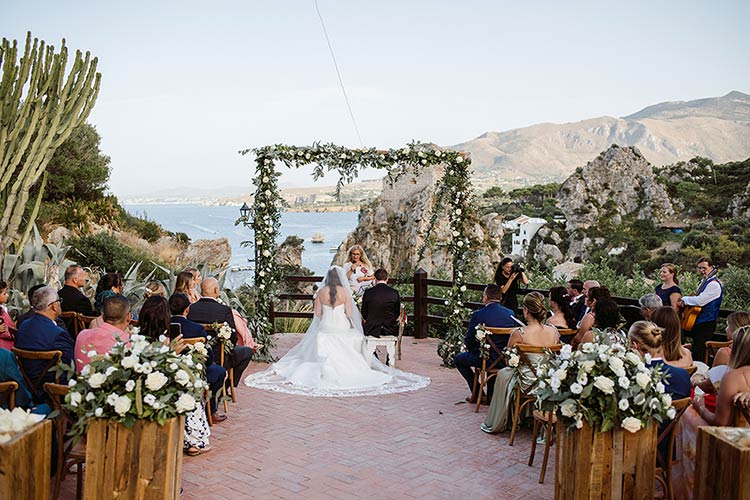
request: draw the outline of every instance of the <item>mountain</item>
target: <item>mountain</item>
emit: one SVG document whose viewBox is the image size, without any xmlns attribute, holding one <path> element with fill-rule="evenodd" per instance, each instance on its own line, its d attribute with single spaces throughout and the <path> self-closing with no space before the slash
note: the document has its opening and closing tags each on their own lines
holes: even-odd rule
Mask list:
<svg viewBox="0 0 750 500">
<path fill-rule="evenodd" d="M 718 163 L 740 160 L 750 157 L 750 95 L 737 91 L 733 91 L 723 96 L 687 101 L 666 102 L 650 106 L 626 117 L 617 118 L 606 116 L 565 124 L 545 123 L 503 132 L 488 132 L 474 139 L 452 147 L 459 150 L 470 152 L 477 185 L 502 184 L 513 186 L 560 181 L 611 145 L 636 146 L 651 164 L 658 166 L 689 160 L 697 156 L 707 157 Z"/>
</svg>

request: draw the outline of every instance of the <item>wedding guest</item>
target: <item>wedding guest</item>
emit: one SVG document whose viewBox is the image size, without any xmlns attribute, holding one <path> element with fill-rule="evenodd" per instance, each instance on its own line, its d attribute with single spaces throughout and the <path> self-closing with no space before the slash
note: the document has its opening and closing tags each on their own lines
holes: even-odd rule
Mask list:
<svg viewBox="0 0 750 500">
<path fill-rule="evenodd" d="M 144 286 L 143 295 L 143 299 L 144 301 L 153 296 L 158 296 L 167 297 L 167 291 L 165 286 L 161 282 L 157 281 L 150 281 Z M 138 320 L 139 315 L 142 304 L 139 304 L 135 309 L 132 315 L 132 320 Z"/>
<path fill-rule="evenodd" d="M 128 342 L 130 338 L 129 328 L 130 320 L 130 305 L 127 298 L 119 294 L 115 294 L 104 301 L 101 305 L 102 316 L 103 320 L 99 326 L 82 330 L 76 338 L 75 347 L 75 357 L 76 371 L 80 372 L 90 361 L 90 354 L 92 350 L 99 355 L 107 354 L 118 341 Z"/>
<path fill-rule="evenodd" d="M 595 286 L 587 289 L 586 304 L 587 312 L 580 321 L 577 328 L 577 332 L 571 342 L 572 347 L 576 349 L 582 344 L 593 341 L 594 337 L 592 330 L 595 326 L 599 328 L 605 328 L 605 326 L 601 326 L 600 323 L 609 325 L 610 321 L 597 322 L 595 306 L 599 303 L 604 301 L 611 302 L 609 289 L 605 286 Z M 604 310 L 610 312 L 611 307 L 605 306 Z M 617 312 L 619 315 L 619 308 Z"/>
<path fill-rule="evenodd" d="M 33 316 L 35 312 L 32 306 L 28 311 L 18 317 L 16 327 L 19 328 L 22 323 Z M 33 298 L 34 293 L 47 285 L 41 284 L 32 287 L 28 290 L 27 295 L 28 300 L 30 305 L 32 304 Z M 62 328 L 67 330 L 67 326 L 63 320 L 59 317 L 55 319 L 55 323 Z"/>
<path fill-rule="evenodd" d="M 153 296 L 145 300 L 141 308 L 139 318 L 139 333 L 151 340 L 156 340 L 162 335 L 168 335 L 171 313 L 167 299 L 161 296 Z"/>
<path fill-rule="evenodd" d="M 117 273 L 106 273 L 101 276 L 97 285 L 94 306 L 99 315 L 89 323 L 88 328 L 92 329 L 101 326 L 104 322 L 102 311 L 103 302 L 114 296 L 122 293 L 123 287 L 123 281 L 121 276 Z"/>
<path fill-rule="evenodd" d="M 251 360 L 255 350 L 248 346 L 238 345 L 238 335 L 234 318 L 231 308 L 218 302 L 220 293 L 218 281 L 214 278 L 205 278 L 201 285 L 202 298 L 190 306 L 187 318 L 197 323 L 203 324 L 222 323 L 226 322 L 232 329 L 230 340 L 234 347 L 232 352 L 225 356 L 225 369 L 234 368 L 234 377 L 232 381 L 235 387 L 239 384 L 244 371 Z M 219 361 L 220 352 L 215 351 L 215 361 Z"/>
<path fill-rule="evenodd" d="M 583 281 L 576 279 L 572 279 L 568 281 L 568 286 L 567 291 L 570 297 L 570 306 L 577 323 L 583 316 L 585 308 L 585 295 L 583 292 Z"/>
<path fill-rule="evenodd" d="M 193 277 L 192 295 L 188 295 L 191 301 L 191 303 L 195 302 L 202 297 L 198 291 L 202 282 L 203 278 L 200 272 L 197 268 L 193 267 L 188 267 L 183 270 L 190 273 Z"/>
<path fill-rule="evenodd" d="M 57 291 L 48 285 L 36 290 L 32 298 L 32 304 L 35 314 L 30 318 L 23 322 L 17 331 L 15 345 L 18 348 L 31 351 L 41 351 L 60 350 L 62 354 L 61 362 L 69 365 L 74 358 L 74 343 L 68 332 L 59 326 L 55 322 L 62 312 L 61 301 Z M 25 370 L 31 379 L 35 379 L 40 375 L 47 363 L 45 360 L 27 360 L 22 363 Z M 50 372 L 44 380 L 50 382 L 54 381 L 54 374 Z"/>
<path fill-rule="evenodd" d="M 372 271 L 372 266 L 363 249 L 360 245 L 354 245 L 347 250 L 347 262 L 342 266 L 345 272 L 351 288 L 354 294 L 361 294 L 364 290 L 370 286 L 375 279 L 374 275 Z"/>
<path fill-rule="evenodd" d="M 499 286 L 495 284 L 490 284 L 485 287 L 483 294 L 484 307 L 474 312 L 471 316 L 464 342 L 467 350 L 456 355 L 454 359 L 454 364 L 467 383 L 470 391 L 473 391 L 474 367 L 478 368 L 482 366 L 481 347 L 476 337 L 476 327 L 481 324 L 491 327 L 510 328 L 517 325 L 512 311 L 501 304 L 502 300 L 502 293 Z M 508 340 L 508 335 L 493 335 L 492 340 L 501 351 L 506 347 Z M 485 401 L 485 395 L 472 394 L 466 399 L 470 403 L 476 403 L 476 398 L 480 397 Z M 493 363 L 498 356 L 492 349 L 489 354 L 488 364 Z"/>
<path fill-rule="evenodd" d="M 195 290 L 194 286 L 195 281 L 192 273 L 188 271 L 182 271 L 177 276 L 174 293 L 182 293 L 188 296 L 192 303 L 196 302 L 200 299 L 200 295 Z"/>
<path fill-rule="evenodd" d="M 657 294 L 653 293 L 649 293 L 639 298 L 640 311 L 645 320 L 649 321 L 651 317 L 652 312 L 657 309 L 663 306 L 662 300 Z"/>
<path fill-rule="evenodd" d="M 718 270 L 713 265 L 709 258 L 703 257 L 697 263 L 697 268 L 702 277 L 695 296 L 683 296 L 678 302 L 678 307 L 689 306 L 700 306 L 701 309 L 690 332 L 692 339 L 692 351 L 693 359 L 703 360 L 705 356 L 705 342 L 710 339 L 715 331 L 723 297 L 723 287 L 717 276 Z"/>
<path fill-rule="evenodd" d="M 667 375 L 664 380 L 665 392 L 669 393 L 675 399 L 690 397 L 691 388 L 690 377 L 686 370 L 664 362 L 663 336 L 664 330 L 651 321 L 637 321 L 630 328 L 628 332 L 628 339 L 636 350 L 644 356 L 648 354 L 651 359 L 646 365 L 652 367 L 658 367 Z"/>
<path fill-rule="evenodd" d="M 15 394 L 15 405 L 22 408 L 27 409 L 33 405 L 32 396 L 18 366 L 17 361 L 13 353 L 5 349 L 0 349 L 0 382 L 7 382 L 12 381 L 18 383 L 18 388 Z M 8 403 L 6 400 L 4 407 L 7 409 Z"/>
<path fill-rule="evenodd" d="M 527 286 L 529 281 L 524 271 L 513 271 L 514 266 L 513 261 L 510 257 L 505 257 L 501 261 L 496 270 L 493 281 L 499 286 L 503 295 L 502 305 L 511 310 L 515 314 L 518 307 L 518 303 L 517 294 L 520 288 L 520 282 Z"/>
<path fill-rule="evenodd" d="M 379 337 L 390 335 L 394 336 L 398 335 L 398 323 L 400 312 L 400 297 L 398 291 L 388 285 L 388 272 L 381 268 L 374 271 L 375 285 L 364 292 L 362 303 L 361 312 L 364 324 L 364 335 L 369 336 Z"/>
<path fill-rule="evenodd" d="M 652 322 L 663 329 L 662 340 L 663 338 L 663 345 L 664 361 L 668 364 L 680 368 L 687 369 L 693 365 L 692 353 L 681 345 L 681 331 L 680 320 L 677 314 L 673 308 L 669 306 L 663 306 L 654 310 L 650 316 Z"/>
<path fill-rule="evenodd" d="M 489 433 L 501 432 L 505 430 L 509 424 L 509 417 L 512 413 L 512 398 L 516 384 L 522 384 L 525 388 L 534 382 L 536 375 L 525 365 L 521 364 L 519 369 L 521 380 L 516 377 L 516 370 L 510 367 L 503 367 L 496 376 L 494 384 L 494 391 L 486 419 L 480 427 L 482 431 Z M 547 315 L 543 295 L 537 292 L 531 292 L 524 297 L 523 304 L 523 313 L 527 326 L 515 330 L 511 335 L 507 345 L 511 347 L 521 344 L 543 347 L 549 347 L 559 344 L 560 340 L 558 331 L 554 326 L 543 324 Z M 544 358 L 544 354 L 538 354 L 528 353 L 527 357 L 532 363 L 536 364 Z"/>
<path fill-rule="evenodd" d="M 586 280 L 583 284 L 582 290 L 583 300 L 583 306 L 576 315 L 576 318 L 579 324 L 583 319 L 586 314 L 590 312 L 590 308 L 587 304 L 586 298 L 588 297 L 588 293 L 591 288 L 599 287 L 601 286 L 598 281 L 594 280 Z"/>
<path fill-rule="evenodd" d="M 679 281 L 676 274 L 677 273 L 676 266 L 671 263 L 663 263 L 660 268 L 660 279 L 662 280 L 662 284 L 655 286 L 655 292 L 662 301 L 663 305 L 672 307 L 676 311 L 680 310 L 679 309 L 678 303 L 682 296 L 681 290 L 679 287 Z"/>
<path fill-rule="evenodd" d="M 9 350 L 14 346 L 14 336 L 11 329 L 15 329 L 15 325 L 5 305 L 7 303 L 9 295 L 8 292 L 8 284 L 4 281 L 0 280 L 0 347 Z"/>
<path fill-rule="evenodd" d="M 727 365 L 731 356 L 733 341 L 734 332 L 741 327 L 746 326 L 750 326 L 750 312 L 736 311 L 729 315 L 726 320 L 727 325 L 725 330 L 728 342 L 732 342 L 729 346 L 719 349 L 714 358 L 712 366 L 715 367 L 725 365 Z"/>
<path fill-rule="evenodd" d="M 549 302 L 552 315 L 545 323 L 556 327 L 559 329 L 565 329 L 576 330 L 577 322 L 570 305 L 569 295 L 564 287 L 559 286 L 550 288 L 549 295 Z M 575 335 L 575 333 L 563 336 L 562 335 L 560 340 L 565 343 L 569 343 Z"/>
<path fill-rule="evenodd" d="M 64 276 L 64 285 L 59 291 L 59 297 L 62 302 L 62 312 L 66 312 L 73 311 L 88 316 L 97 316 L 96 312 L 88 298 L 80 289 L 89 281 L 87 273 L 80 265 L 71 265 L 66 270 Z"/>
</svg>

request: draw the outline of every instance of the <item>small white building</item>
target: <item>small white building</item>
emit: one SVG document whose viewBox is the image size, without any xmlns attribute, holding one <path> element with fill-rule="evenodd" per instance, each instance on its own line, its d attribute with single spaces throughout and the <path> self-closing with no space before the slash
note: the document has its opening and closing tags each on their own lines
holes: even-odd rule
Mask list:
<svg viewBox="0 0 750 500">
<path fill-rule="evenodd" d="M 544 219 L 540 218 L 534 218 L 523 215 L 513 220 L 504 222 L 502 227 L 513 232 L 511 254 L 520 257 L 525 257 L 531 240 L 539 230 L 543 226 L 548 222 Z"/>
</svg>

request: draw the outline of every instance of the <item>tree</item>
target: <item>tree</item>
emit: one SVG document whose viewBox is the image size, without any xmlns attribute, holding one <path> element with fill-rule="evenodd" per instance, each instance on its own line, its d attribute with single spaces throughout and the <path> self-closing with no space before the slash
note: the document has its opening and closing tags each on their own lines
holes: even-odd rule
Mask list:
<svg viewBox="0 0 750 500">
<path fill-rule="evenodd" d="M 96 70 L 98 60 L 87 52 L 84 57 L 78 50 L 72 67 L 66 78 L 68 51 L 63 38 L 59 53 L 39 39 L 32 40 L 28 32 L 23 54 L 18 61 L 18 43 L 4 38 L 0 44 L 0 64 L 3 68 L 0 83 L 0 223 L 0 255 L 4 254 L 13 243 L 20 247 L 28 236 L 39 209 L 46 179 L 45 170 L 55 151 L 88 116 L 97 98 L 101 76 Z M 35 205 L 29 212 L 25 229 L 21 228 L 32 187 L 42 179 Z"/>
</svg>

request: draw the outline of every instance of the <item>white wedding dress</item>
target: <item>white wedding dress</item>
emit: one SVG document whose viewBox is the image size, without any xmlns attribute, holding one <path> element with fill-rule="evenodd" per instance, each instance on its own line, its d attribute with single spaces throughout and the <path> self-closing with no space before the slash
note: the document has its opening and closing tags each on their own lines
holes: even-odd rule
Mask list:
<svg viewBox="0 0 750 500">
<path fill-rule="evenodd" d="M 301 341 L 284 356 L 265 371 L 249 375 L 245 380 L 246 385 L 255 388 L 293 394 L 324 397 L 366 396 L 412 391 L 429 385 L 430 378 L 401 371 L 384 365 L 372 353 L 367 351 L 359 313 L 351 298 L 351 292 L 342 269 L 336 266 L 329 271 L 323 286 L 340 286 L 345 295 L 343 302 L 333 306 L 323 303 L 328 297 L 318 297 L 320 317 L 316 314 L 310 327 Z"/>
</svg>

